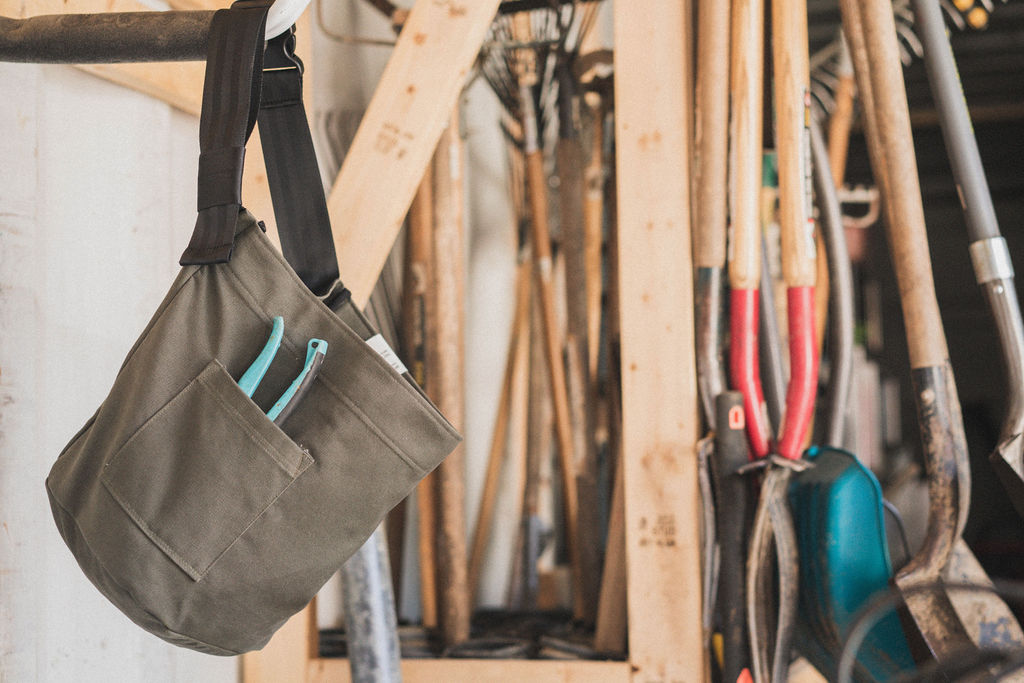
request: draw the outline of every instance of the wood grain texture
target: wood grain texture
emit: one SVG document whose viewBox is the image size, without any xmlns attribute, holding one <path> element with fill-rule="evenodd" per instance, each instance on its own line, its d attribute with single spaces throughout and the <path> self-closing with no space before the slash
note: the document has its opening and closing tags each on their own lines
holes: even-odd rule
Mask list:
<svg viewBox="0 0 1024 683">
<path fill-rule="evenodd" d="M 723 85 L 729 82 L 730 53 L 730 1 L 699 3 L 698 8 L 695 142 L 696 142 L 695 184 L 694 267 L 724 268 L 726 263 L 727 204 L 728 199 L 727 178 L 729 112 L 729 89 Z"/>
<path fill-rule="evenodd" d="M 416 382 L 426 390 L 430 389 L 429 365 L 431 339 L 428 329 L 428 320 L 434 317 L 431 309 L 436 300 L 427 294 L 433 287 L 433 188 L 432 173 L 429 169 L 422 179 L 410 208 L 406 237 L 405 267 L 402 309 L 406 356 L 411 362 L 411 371 Z M 435 535 L 437 526 L 436 513 L 436 475 L 431 473 L 419 483 L 416 490 L 419 534 L 418 543 L 422 621 L 424 626 L 431 628 L 438 626 L 438 615 Z"/>
<path fill-rule="evenodd" d="M 435 339 L 427 346 L 433 351 L 430 355 L 431 394 L 438 408 L 457 430 L 464 427 L 465 403 L 464 350 L 465 240 L 463 214 L 462 147 L 459 135 L 459 117 L 456 109 L 451 115 L 448 126 L 440 138 L 433 160 L 433 286 L 428 294 L 436 300 L 432 308 L 437 318 L 428 328 Z M 465 499 L 465 448 L 461 444 L 437 467 L 438 518 L 436 548 L 439 589 L 439 620 L 443 641 L 449 646 L 469 638 L 470 617 L 470 590 L 467 578 L 468 565 L 466 541 Z"/>
<path fill-rule="evenodd" d="M 627 635 L 627 583 L 624 509 L 622 471 L 622 459 L 619 458 L 615 472 L 612 497 L 610 506 L 606 547 L 593 648 L 603 652 L 625 652 Z"/>
<path fill-rule="evenodd" d="M 573 433 L 565 369 L 562 356 L 563 340 L 556 310 L 556 298 L 546 192 L 547 180 L 544 172 L 542 153 L 538 150 L 526 152 L 527 180 L 530 207 L 532 250 L 533 254 L 546 364 L 553 407 L 562 490 L 562 502 L 565 518 L 566 538 L 573 575 L 574 605 L 583 601 L 581 566 L 579 558 L 578 500 L 576 484 Z"/>
<path fill-rule="evenodd" d="M 600 100 L 590 108 L 593 121 L 589 158 L 584 174 L 584 196 L 583 209 L 586 306 L 588 346 L 588 371 L 591 378 L 597 376 L 599 345 L 602 313 L 602 255 L 604 208 L 604 185 L 605 179 L 603 159 L 605 106 Z"/>
<path fill-rule="evenodd" d="M 529 681 L 533 683 L 627 683 L 630 679 L 630 665 L 624 662 L 510 660 L 439 660 L 402 660 L 402 678 L 405 683 L 478 683 L 484 681 Z M 310 669 L 309 683 L 347 683 L 351 680 L 347 659 L 320 659 L 313 663 Z"/>
<path fill-rule="evenodd" d="M 907 330 L 917 331 L 907 337 L 911 368 L 936 367 L 947 362 L 948 352 L 935 292 L 908 107 L 891 6 L 887 2 L 842 0 L 841 7 L 844 22 L 850 21 L 853 13 L 857 12 L 863 33 L 875 120 L 877 153 L 871 158 L 877 174 L 884 177 L 885 203 L 888 207 L 888 234 Z M 862 66 L 855 57 L 855 69 Z M 851 48 L 856 51 L 851 39 Z"/>
<path fill-rule="evenodd" d="M 624 467 L 630 661 L 637 682 L 706 680 L 702 643 L 699 505 L 696 450 L 699 423 L 694 348 L 689 197 L 681 188 L 689 188 L 690 126 L 685 112 L 691 111 L 692 97 L 686 86 L 691 65 L 691 3 L 685 0 L 616 1 L 614 5 L 615 19 L 619 284 L 620 288 Z"/>
<path fill-rule="evenodd" d="M 280 629 L 263 649 L 242 655 L 242 674 L 241 679 L 243 683 L 304 683 L 307 679 L 307 670 L 310 660 L 317 656 L 318 640 L 315 601 L 294 616 Z"/>
<path fill-rule="evenodd" d="M 342 276 L 357 306 L 365 305 L 397 235 L 418 184 L 428 165 L 500 0 L 416 0 L 328 198 Z"/>
<path fill-rule="evenodd" d="M 817 278 L 813 212 L 811 206 L 811 174 L 809 141 L 810 99 L 807 36 L 807 10 L 805 0 L 775 0 L 771 3 L 772 15 L 772 42 L 775 127 L 779 177 L 779 214 L 783 278 L 788 287 L 814 286 Z"/>
<path fill-rule="evenodd" d="M 597 497 L 597 458 L 593 436 L 593 420 L 594 388 L 588 366 L 590 340 L 588 334 L 586 243 L 584 220 L 584 174 L 583 147 L 578 134 L 559 138 L 556 149 L 557 169 L 559 180 L 559 206 L 562 252 L 565 275 L 565 296 L 567 328 L 564 348 L 566 380 L 572 431 L 577 503 L 577 536 L 575 540 L 580 564 L 580 599 L 574 602 L 574 617 L 587 624 L 594 624 L 599 591 L 601 539 Z"/>
<path fill-rule="evenodd" d="M 843 187 L 850 134 L 853 122 L 856 87 L 853 72 L 840 74 L 835 97 L 835 107 L 829 119 L 828 130 L 828 147 L 830 168 L 837 188 Z"/>
<path fill-rule="evenodd" d="M 732 108 L 730 112 L 730 155 L 729 212 L 731 223 L 729 230 L 729 283 L 735 289 L 755 289 L 759 287 L 761 266 L 760 211 L 760 196 L 762 165 L 762 131 L 764 8 L 763 0 L 734 0 L 732 10 L 730 86 Z"/>
</svg>

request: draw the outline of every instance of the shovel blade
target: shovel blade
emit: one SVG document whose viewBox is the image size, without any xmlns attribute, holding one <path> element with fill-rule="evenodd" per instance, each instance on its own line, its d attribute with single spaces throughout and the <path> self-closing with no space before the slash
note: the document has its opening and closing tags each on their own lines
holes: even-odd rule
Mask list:
<svg viewBox="0 0 1024 683">
<path fill-rule="evenodd" d="M 1024 439 L 1021 434 L 1016 434 L 998 445 L 989 458 L 991 464 L 1019 515 L 1024 519 Z"/>
</svg>

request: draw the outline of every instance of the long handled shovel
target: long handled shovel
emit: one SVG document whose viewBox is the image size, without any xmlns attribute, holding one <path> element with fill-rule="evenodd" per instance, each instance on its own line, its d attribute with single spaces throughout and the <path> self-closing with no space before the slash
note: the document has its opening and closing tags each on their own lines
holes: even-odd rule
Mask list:
<svg viewBox="0 0 1024 683">
<path fill-rule="evenodd" d="M 982 287 L 997 325 L 1007 376 L 1008 403 L 999 442 L 990 460 L 1019 513 L 1024 516 L 1024 364 L 1024 329 L 1014 283 L 1014 271 L 1006 243 L 1000 232 L 968 111 L 963 97 L 956 65 L 938 3 L 913 0 L 916 27 L 924 47 L 924 61 L 963 209 L 971 244 L 970 251 L 977 282 Z"/>
<path fill-rule="evenodd" d="M 853 55 L 858 87 L 866 106 L 866 120 L 872 163 L 884 191 L 889 237 L 900 291 L 928 477 L 930 504 L 926 536 L 922 548 L 895 577 L 896 587 L 903 593 L 908 614 L 916 628 L 910 642 L 920 642 L 934 658 L 945 661 L 973 645 L 967 624 L 976 635 L 987 626 L 1012 642 L 1019 640 L 1019 628 L 1001 601 L 988 601 L 987 609 L 964 621 L 946 591 L 914 592 L 913 587 L 939 582 L 952 565 L 969 568 L 970 576 L 985 580 L 984 574 L 960 538 L 968 510 L 970 490 L 969 468 L 961 414 L 933 283 L 911 131 L 892 10 L 887 0 L 840 0 L 844 27 Z"/>
<path fill-rule="evenodd" d="M 696 272 L 695 294 L 696 304 L 696 357 L 700 395 L 706 421 L 709 426 L 715 425 L 715 399 L 726 387 L 726 375 L 722 352 L 722 295 L 726 256 L 728 128 L 729 91 L 721 85 L 729 79 L 730 2 L 706 2 L 698 5 L 696 128 L 697 161 L 696 166 L 696 218 L 693 235 L 693 255 Z"/>
<path fill-rule="evenodd" d="M 728 90 L 721 87 L 729 72 L 729 2 L 702 3 L 698 8 L 697 46 L 696 142 L 697 146 L 695 204 L 697 212 L 693 235 L 693 248 L 695 268 L 696 351 L 699 389 L 706 425 L 713 430 L 716 424 L 715 399 L 726 388 L 726 372 L 722 354 L 723 282 L 726 258 L 727 169 L 728 147 Z M 712 617 L 715 608 L 719 557 L 722 551 L 717 539 L 715 500 L 713 493 L 710 458 L 714 456 L 713 442 L 707 438 L 699 450 L 698 473 L 704 517 L 703 553 L 705 633 L 710 638 Z M 742 555 L 737 556 L 733 546 L 725 549 L 730 565 L 729 573 L 742 572 Z M 734 544 L 743 536 L 741 527 L 738 535 L 731 539 Z M 732 595 L 726 599 L 739 598 L 742 605 L 742 595 Z"/>
</svg>

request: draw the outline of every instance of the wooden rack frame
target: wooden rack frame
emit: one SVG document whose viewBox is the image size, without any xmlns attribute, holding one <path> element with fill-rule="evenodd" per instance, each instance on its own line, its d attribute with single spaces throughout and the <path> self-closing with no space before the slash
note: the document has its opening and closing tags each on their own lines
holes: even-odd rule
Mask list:
<svg viewBox="0 0 1024 683">
<path fill-rule="evenodd" d="M 696 449 L 699 424 L 694 355 L 690 236 L 690 209 L 692 0 L 614 0 L 617 164 L 623 394 L 623 432 L 629 644 L 629 662 L 478 660 L 405 660 L 402 664 L 405 681 L 529 680 L 533 682 L 636 681 L 651 683 L 707 680 L 701 621 L 700 544 Z M 328 200 L 342 271 L 357 303 L 365 304 L 480 47 L 500 0 L 416 0 Z M 318 658 L 315 609 L 312 605 L 287 623 L 264 650 L 243 657 L 244 682 L 280 683 L 349 680 L 348 660 Z M 82 69 L 159 98 L 196 115 L 202 87 L 202 64 L 95 64 Z M 30 13 L 144 10 L 133 0 L 37 0 Z M 263 171 L 251 170 L 245 179 L 247 202 L 262 215 L 272 216 Z M 207 9 L 228 6 L 228 0 L 170 0 L 172 8 Z M 0 14 L 21 18 L 30 12 L 23 0 L 0 0 Z M 259 144 L 249 144 L 250 153 L 258 153 Z"/>
<path fill-rule="evenodd" d="M 406 682 L 528 680 L 534 683 L 706 681 L 707 675 L 701 620 L 700 519 L 696 456 L 699 423 L 694 355 L 689 193 L 692 128 L 692 0 L 615 0 L 615 41 L 617 162 L 626 529 L 629 662 L 427 659 L 402 661 L 402 674 Z M 364 301 L 378 275 L 497 6 L 497 0 L 417 0 L 330 196 L 331 214 L 348 218 L 336 221 L 338 254 L 360 255 L 357 263 L 341 265 L 357 301 Z M 348 660 L 318 658 L 315 610 L 312 606 L 289 622 L 264 650 L 244 657 L 244 683 L 349 681 Z M 374 184 L 375 177 L 388 177 L 387 188 Z"/>
</svg>

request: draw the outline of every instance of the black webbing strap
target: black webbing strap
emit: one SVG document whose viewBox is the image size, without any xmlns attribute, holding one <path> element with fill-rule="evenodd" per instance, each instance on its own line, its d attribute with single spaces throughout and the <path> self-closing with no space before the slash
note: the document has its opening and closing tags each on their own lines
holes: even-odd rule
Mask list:
<svg viewBox="0 0 1024 683">
<path fill-rule="evenodd" d="M 190 243 L 179 261 L 181 265 L 200 265 L 226 262 L 230 258 L 238 212 L 241 205 L 241 184 L 245 144 L 255 125 L 260 103 L 260 89 L 266 16 L 273 0 L 238 0 L 230 9 L 216 12 L 211 24 L 200 124 L 200 152 L 197 201 L 198 217 Z"/>
<path fill-rule="evenodd" d="M 263 65 L 263 86 L 258 120 L 265 164 L 283 255 L 309 289 L 317 294 L 325 294 L 340 277 L 324 192 L 302 97 L 303 64 L 295 54 L 294 27 L 268 42 Z"/>
</svg>

